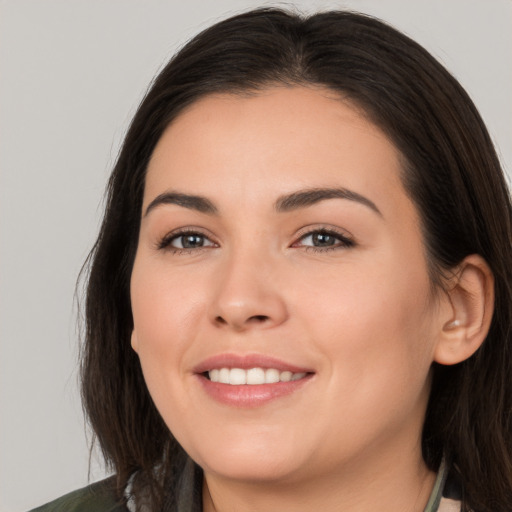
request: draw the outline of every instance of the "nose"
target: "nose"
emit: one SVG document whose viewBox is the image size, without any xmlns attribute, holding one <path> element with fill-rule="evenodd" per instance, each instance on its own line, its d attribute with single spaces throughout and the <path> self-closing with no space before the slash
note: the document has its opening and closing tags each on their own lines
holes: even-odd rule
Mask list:
<svg viewBox="0 0 512 512">
<path fill-rule="evenodd" d="M 273 265 L 270 259 L 253 255 L 240 255 L 234 255 L 225 262 L 216 277 L 217 284 L 211 306 L 210 317 L 213 323 L 218 327 L 240 332 L 255 329 L 264 329 L 278 326 L 287 320 L 288 312 L 284 298 L 279 288 L 276 265 Z"/>
</svg>

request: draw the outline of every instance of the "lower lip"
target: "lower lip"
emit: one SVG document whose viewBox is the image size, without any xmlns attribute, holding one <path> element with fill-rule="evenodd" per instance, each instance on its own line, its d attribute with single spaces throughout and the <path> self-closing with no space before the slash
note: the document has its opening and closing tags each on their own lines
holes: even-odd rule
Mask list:
<svg viewBox="0 0 512 512">
<path fill-rule="evenodd" d="M 198 374 L 199 381 L 208 395 L 218 402 L 235 407 L 250 408 L 261 406 L 272 401 L 291 394 L 297 391 L 311 380 L 312 374 L 308 374 L 303 378 L 295 381 L 272 383 L 274 384 L 248 385 L 230 385 L 211 381 L 202 374 Z"/>
</svg>

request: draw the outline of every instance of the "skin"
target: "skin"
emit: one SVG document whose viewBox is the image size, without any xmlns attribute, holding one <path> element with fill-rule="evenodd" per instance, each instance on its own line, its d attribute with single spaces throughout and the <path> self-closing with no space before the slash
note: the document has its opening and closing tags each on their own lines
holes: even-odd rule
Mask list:
<svg viewBox="0 0 512 512">
<path fill-rule="evenodd" d="M 453 323 L 454 307 L 447 294 L 432 293 L 418 215 L 401 182 L 399 153 L 386 136 L 351 104 L 320 88 L 272 87 L 250 96 L 211 95 L 193 104 L 170 125 L 156 147 L 147 172 L 140 237 L 131 282 L 134 328 L 131 345 L 138 353 L 148 388 L 168 427 L 188 453 L 205 470 L 204 505 L 206 511 L 423 510 L 436 477 L 426 468 L 421 455 L 421 432 L 430 386 L 430 369 L 447 329 L 455 347 L 460 322 Z M 205 393 L 193 368 L 208 357 L 224 353 L 268 355 L 315 372 L 298 391 L 255 408 L 240 408 L 218 403 Z M 342 187 L 369 199 L 379 211 L 354 199 L 330 198 L 293 211 L 277 212 L 274 205 L 279 197 L 307 188 Z M 217 207 L 217 215 L 174 204 L 160 204 L 145 212 L 158 195 L 171 191 L 203 196 Z M 200 232 L 203 247 L 181 250 L 171 245 L 162 247 L 162 238 L 179 247 L 178 229 Z M 308 232 L 330 229 L 353 241 L 347 245 L 336 238 L 334 246 L 317 248 Z"/>
</svg>

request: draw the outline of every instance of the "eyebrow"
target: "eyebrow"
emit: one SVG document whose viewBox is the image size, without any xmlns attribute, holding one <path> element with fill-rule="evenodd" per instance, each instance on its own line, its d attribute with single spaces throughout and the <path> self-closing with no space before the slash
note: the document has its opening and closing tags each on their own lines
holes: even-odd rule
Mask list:
<svg viewBox="0 0 512 512">
<path fill-rule="evenodd" d="M 359 203 L 369 208 L 382 217 L 382 214 L 374 202 L 362 195 L 345 188 L 315 188 L 311 189 L 307 189 L 295 192 L 291 194 L 280 197 L 275 204 L 275 209 L 279 212 L 288 212 L 311 206 L 319 202 L 330 199 L 345 199 Z"/>
<path fill-rule="evenodd" d="M 381 217 L 382 214 L 375 203 L 360 194 L 345 188 L 313 188 L 298 191 L 279 197 L 275 202 L 274 207 L 277 212 L 289 212 L 308 207 L 325 200 L 332 199 L 345 199 L 359 203 L 371 209 Z M 178 192 L 170 191 L 159 195 L 147 206 L 144 216 L 147 216 L 152 210 L 161 205 L 172 204 L 211 215 L 217 215 L 219 211 L 212 201 L 205 197 Z"/>
<path fill-rule="evenodd" d="M 157 196 L 148 206 L 145 212 L 144 216 L 147 216 L 152 210 L 161 205 L 174 204 L 186 208 L 196 210 L 202 213 L 213 215 L 218 214 L 218 210 L 214 204 L 208 199 L 204 197 L 177 192 L 166 192 Z"/>
</svg>

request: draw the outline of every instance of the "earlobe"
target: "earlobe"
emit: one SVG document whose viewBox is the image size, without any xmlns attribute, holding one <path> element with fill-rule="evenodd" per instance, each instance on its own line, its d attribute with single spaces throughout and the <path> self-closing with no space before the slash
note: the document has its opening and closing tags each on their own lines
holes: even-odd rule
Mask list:
<svg viewBox="0 0 512 512">
<path fill-rule="evenodd" d="M 133 350 L 137 353 L 138 353 L 138 341 L 136 333 L 134 328 L 134 330 L 132 330 L 131 339 L 131 346 Z"/>
<path fill-rule="evenodd" d="M 442 365 L 451 365 L 459 363 L 467 359 L 476 352 L 484 341 L 490 328 L 494 306 L 494 280 L 493 275 L 486 261 L 480 255 L 470 255 L 463 260 L 456 270 L 446 292 L 450 305 L 450 318 L 443 323 L 438 342 L 435 349 L 434 360 Z"/>
</svg>

